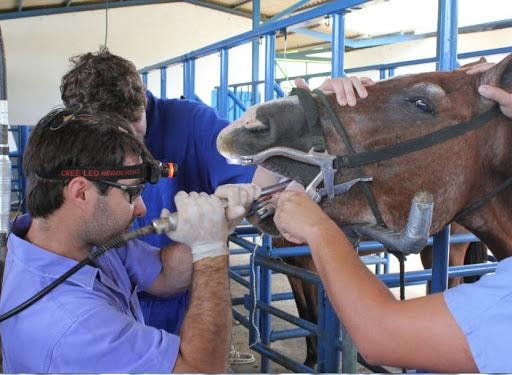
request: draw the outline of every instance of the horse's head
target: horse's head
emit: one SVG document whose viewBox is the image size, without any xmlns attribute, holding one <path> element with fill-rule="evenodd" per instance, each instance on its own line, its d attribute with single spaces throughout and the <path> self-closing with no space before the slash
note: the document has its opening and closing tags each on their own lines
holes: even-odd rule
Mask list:
<svg viewBox="0 0 512 375">
<path fill-rule="evenodd" d="M 357 168 L 339 168 L 334 178 L 337 184 L 351 179 L 359 173 L 374 177 L 369 184 L 385 224 L 392 229 L 402 228 L 406 220 L 412 197 L 419 191 L 429 191 L 434 197 L 433 233 L 441 228 L 470 203 L 494 188 L 506 178 L 512 176 L 510 148 L 512 144 L 512 122 L 499 113 L 484 125 L 454 138 L 397 157 L 385 158 Z M 483 83 L 500 86 L 512 92 L 512 54 L 485 73 L 470 75 L 462 69 L 451 72 L 435 72 L 403 76 L 383 81 L 367 88 L 369 94 L 367 99 L 358 101 L 355 107 L 339 107 L 333 94 L 326 98 L 346 132 L 356 154 L 367 151 L 380 149 L 425 136 L 445 128 L 477 118 L 494 107 L 495 103 L 480 96 L 477 89 Z M 256 154 L 273 147 L 283 146 L 306 152 L 313 147 L 310 128 L 306 119 L 307 114 L 295 95 L 251 107 L 244 115 L 221 132 L 217 142 L 219 151 L 228 159 L 239 159 L 243 156 Z M 376 219 L 362 191 L 362 185 L 358 184 L 345 194 L 321 201 L 323 210 L 340 225 L 359 223 L 375 223 Z M 263 167 L 307 185 L 318 173 L 318 168 L 282 157 L 273 157 L 261 163 Z M 341 156 L 353 153 L 336 128 L 319 98 L 315 97 L 328 153 Z"/>
</svg>

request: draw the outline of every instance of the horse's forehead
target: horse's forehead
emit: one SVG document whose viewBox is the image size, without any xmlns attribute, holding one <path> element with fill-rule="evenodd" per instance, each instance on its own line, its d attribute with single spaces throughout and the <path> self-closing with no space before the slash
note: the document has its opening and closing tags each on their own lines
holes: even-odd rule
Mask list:
<svg viewBox="0 0 512 375">
<path fill-rule="evenodd" d="M 280 109 L 284 105 L 294 105 L 298 103 L 297 97 L 293 96 L 289 96 L 291 97 L 286 97 L 269 101 L 249 107 L 240 118 L 234 121 L 230 125 L 230 127 L 237 127 L 244 126 L 248 128 L 259 125 L 261 121 L 262 113 L 264 113 L 267 115 L 274 113 L 278 114 Z"/>
</svg>

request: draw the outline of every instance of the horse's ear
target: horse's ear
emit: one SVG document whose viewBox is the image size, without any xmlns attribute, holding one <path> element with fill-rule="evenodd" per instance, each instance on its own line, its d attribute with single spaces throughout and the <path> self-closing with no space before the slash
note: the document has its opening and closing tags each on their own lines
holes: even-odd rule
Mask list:
<svg viewBox="0 0 512 375">
<path fill-rule="evenodd" d="M 485 57 L 479 57 L 481 58 L 477 61 L 465 64 L 460 66 L 457 70 L 463 70 L 461 71 L 469 70 L 469 69 L 481 64 L 486 63 L 487 63 L 487 61 Z"/>
<path fill-rule="evenodd" d="M 504 59 L 493 67 L 487 71 L 483 72 L 480 79 L 480 84 L 486 84 L 500 87 L 508 91 L 512 91 L 512 53 Z"/>
</svg>

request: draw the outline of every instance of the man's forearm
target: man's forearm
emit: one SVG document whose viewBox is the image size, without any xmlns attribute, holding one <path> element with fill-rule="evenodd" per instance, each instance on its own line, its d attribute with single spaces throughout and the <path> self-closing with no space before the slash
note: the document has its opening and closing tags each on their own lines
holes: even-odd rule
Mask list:
<svg viewBox="0 0 512 375">
<path fill-rule="evenodd" d="M 358 345 L 363 345 L 377 338 L 371 323 L 382 324 L 385 313 L 384 309 L 391 303 L 396 303 L 396 300 L 389 291 L 367 268 L 362 262 L 350 243 L 334 223 L 330 223 L 309 241 L 314 261 L 334 308 L 349 330 L 356 335 L 352 336 Z"/>
<path fill-rule="evenodd" d="M 229 347 L 229 343 L 231 328 L 231 309 L 228 272 L 228 256 L 218 256 L 211 258 L 206 258 L 194 263 L 194 268 L 191 299 L 189 308 L 180 333 L 181 341 L 179 358 L 176 363 L 175 372 L 225 372 Z"/>
</svg>

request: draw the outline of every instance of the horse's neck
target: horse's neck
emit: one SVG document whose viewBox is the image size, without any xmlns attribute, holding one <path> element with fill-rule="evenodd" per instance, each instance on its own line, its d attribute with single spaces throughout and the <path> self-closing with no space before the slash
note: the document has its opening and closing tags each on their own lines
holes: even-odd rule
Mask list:
<svg viewBox="0 0 512 375">
<path fill-rule="evenodd" d="M 462 218 L 459 222 L 484 242 L 498 259 L 502 259 L 512 255 L 512 186 L 508 186 L 479 209 Z M 491 126 L 486 127 L 486 131 L 481 138 L 482 142 L 478 145 L 481 155 L 491 164 L 483 163 L 485 167 L 477 172 L 478 188 L 473 190 L 474 198 L 482 198 L 483 194 L 492 191 L 497 188 L 508 179 L 512 177 L 512 171 L 510 167 L 512 163 L 512 154 L 508 152 L 512 143 L 512 120 L 502 116 L 495 120 Z"/>
<path fill-rule="evenodd" d="M 507 190 L 501 193 L 481 208 L 461 219 L 460 223 L 482 240 L 486 244 L 497 259 L 503 259 L 512 255 L 512 187 L 509 187 Z"/>
</svg>

